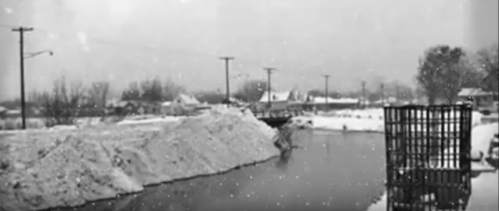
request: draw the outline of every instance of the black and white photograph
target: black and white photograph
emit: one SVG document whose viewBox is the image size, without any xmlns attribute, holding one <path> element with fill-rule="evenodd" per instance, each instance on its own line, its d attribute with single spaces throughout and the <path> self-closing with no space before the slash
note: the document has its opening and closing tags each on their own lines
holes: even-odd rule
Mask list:
<svg viewBox="0 0 499 211">
<path fill-rule="evenodd" d="M 498 211 L 499 204 L 499 0 L 0 0 L 0 211 L 340 211 Z"/>
</svg>

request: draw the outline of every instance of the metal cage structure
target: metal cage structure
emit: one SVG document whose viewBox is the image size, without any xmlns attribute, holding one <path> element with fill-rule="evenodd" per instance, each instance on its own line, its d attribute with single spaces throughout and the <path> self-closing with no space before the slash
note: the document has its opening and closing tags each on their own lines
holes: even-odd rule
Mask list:
<svg viewBox="0 0 499 211">
<path fill-rule="evenodd" d="M 472 109 L 470 105 L 441 105 L 429 106 L 410 105 L 406 106 L 384 107 L 386 152 L 387 194 L 387 211 L 414 210 L 465 210 L 471 193 L 471 143 Z"/>
</svg>

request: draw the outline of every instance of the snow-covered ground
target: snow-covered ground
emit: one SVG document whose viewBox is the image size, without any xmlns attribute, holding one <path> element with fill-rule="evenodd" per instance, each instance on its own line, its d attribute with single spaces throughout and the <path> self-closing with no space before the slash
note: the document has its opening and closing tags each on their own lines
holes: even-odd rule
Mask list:
<svg viewBox="0 0 499 211">
<path fill-rule="evenodd" d="M 181 117 L 165 116 L 167 117 L 162 117 L 146 119 L 134 120 L 125 120 L 117 123 L 117 125 L 123 125 L 140 124 L 150 123 L 169 122 L 173 122 L 178 121 L 183 118 Z"/>
<path fill-rule="evenodd" d="M 308 122 L 311 120 L 313 124 L 311 128 L 318 129 L 338 130 L 357 131 L 369 131 L 384 132 L 384 116 L 383 109 L 367 109 L 365 110 L 342 110 L 321 115 L 304 117 L 305 116 L 301 116 L 293 118 L 293 121 L 300 122 Z M 480 124 L 483 115 L 478 112 L 473 112 L 472 117 L 472 125 L 475 126 Z M 420 116 L 426 115 L 422 112 L 420 112 L 415 115 Z M 452 113 L 444 115 L 447 117 L 449 116 L 451 117 L 454 115 Z"/>
</svg>

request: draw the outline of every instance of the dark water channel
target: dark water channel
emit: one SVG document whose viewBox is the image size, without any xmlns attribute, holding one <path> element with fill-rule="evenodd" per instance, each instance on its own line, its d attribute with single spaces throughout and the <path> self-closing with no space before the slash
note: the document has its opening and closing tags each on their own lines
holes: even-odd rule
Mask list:
<svg viewBox="0 0 499 211">
<path fill-rule="evenodd" d="M 214 211 L 235 210 L 233 211 L 256 210 L 354 210 L 364 211 L 382 195 L 385 189 L 384 184 L 385 172 L 384 137 L 380 134 L 358 133 L 347 133 L 324 131 L 301 131 L 295 136 L 303 148 L 294 150 L 288 159 L 274 159 L 264 163 L 235 170 L 223 175 L 204 177 L 164 184 L 159 186 L 149 187 L 141 193 L 121 197 L 113 200 L 90 203 L 85 206 L 69 210 L 95 211 L 112 210 L 159 211 L 173 210 Z"/>
</svg>

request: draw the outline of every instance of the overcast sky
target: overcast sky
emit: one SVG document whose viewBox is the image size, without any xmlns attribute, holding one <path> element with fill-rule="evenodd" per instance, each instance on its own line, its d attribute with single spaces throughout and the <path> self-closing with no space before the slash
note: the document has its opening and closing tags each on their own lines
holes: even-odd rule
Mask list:
<svg viewBox="0 0 499 211">
<path fill-rule="evenodd" d="M 359 89 L 361 80 L 376 82 L 398 80 L 412 84 L 417 65 L 417 61 L 427 47 L 438 44 L 461 46 L 472 50 L 498 41 L 498 0 L 280 0 L 0 0 L 0 99 L 19 97 L 19 57 L 18 34 L 10 31 L 9 25 L 19 25 L 36 27 L 26 35 L 26 52 L 32 52 L 47 49 L 55 51 L 54 57 L 43 55 L 26 60 L 26 74 L 27 90 L 50 88 L 53 79 L 59 75 L 65 75 L 71 79 L 80 79 L 87 83 L 97 80 L 109 80 L 115 88 L 122 88 L 130 81 L 154 76 L 169 77 L 191 90 L 225 90 L 225 74 L 223 63 L 216 57 L 224 55 L 236 56 L 236 60 L 231 65 L 231 74 L 249 74 L 250 78 L 260 79 L 266 76 L 261 66 L 270 66 L 280 68 L 273 76 L 273 85 L 280 90 L 297 87 L 303 90 L 323 87 L 324 81 L 321 74 L 330 74 L 330 88 L 342 91 Z M 232 90 L 243 82 L 241 78 L 232 80 Z"/>
</svg>

